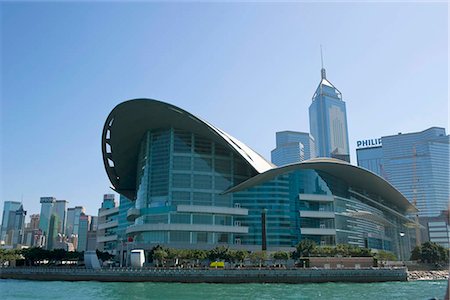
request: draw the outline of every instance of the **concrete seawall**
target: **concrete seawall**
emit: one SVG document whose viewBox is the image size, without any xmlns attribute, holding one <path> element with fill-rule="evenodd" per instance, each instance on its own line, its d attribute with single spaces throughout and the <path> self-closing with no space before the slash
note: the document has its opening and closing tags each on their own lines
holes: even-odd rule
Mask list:
<svg viewBox="0 0 450 300">
<path fill-rule="evenodd" d="M 193 283 L 309 283 L 332 282 L 370 282 L 407 281 L 407 272 L 405 268 L 391 269 L 206 269 L 134 269 L 118 268 L 94 270 L 88 269 L 21 267 L 19 268 L 0 268 L 0 278 L 7 279 L 39 280 L 46 281 L 89 281 L 112 282 L 170 282 Z"/>
</svg>

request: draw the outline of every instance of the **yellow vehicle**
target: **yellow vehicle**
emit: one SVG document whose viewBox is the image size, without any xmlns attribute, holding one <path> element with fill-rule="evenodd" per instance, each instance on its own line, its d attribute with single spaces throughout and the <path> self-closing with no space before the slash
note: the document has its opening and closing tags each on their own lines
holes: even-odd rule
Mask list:
<svg viewBox="0 0 450 300">
<path fill-rule="evenodd" d="M 211 262 L 210 265 L 211 268 L 224 268 L 225 264 L 223 261 L 214 261 L 216 262 Z"/>
</svg>

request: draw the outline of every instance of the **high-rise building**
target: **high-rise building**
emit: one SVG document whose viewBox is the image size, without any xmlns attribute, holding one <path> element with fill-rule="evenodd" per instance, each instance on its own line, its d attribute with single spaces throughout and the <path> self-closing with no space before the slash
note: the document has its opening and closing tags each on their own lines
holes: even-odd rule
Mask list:
<svg viewBox="0 0 450 300">
<path fill-rule="evenodd" d="M 321 70 L 321 80 L 312 98 L 312 103 L 309 108 L 310 132 L 315 139 L 316 153 L 317 157 L 329 157 L 336 158 L 350 162 L 347 121 L 346 112 L 346 105 L 342 98 L 342 94 L 326 77 L 326 72 L 323 67 Z"/>
<path fill-rule="evenodd" d="M 67 215 L 67 205 L 68 201 L 64 200 L 56 200 L 54 207 L 54 212 L 57 216 L 58 214 L 59 221 L 57 225 L 57 230 L 58 234 L 65 234 L 65 230 Z"/>
<path fill-rule="evenodd" d="M 57 200 L 53 197 L 42 197 L 40 198 L 41 208 L 39 224 L 39 228 L 44 236 L 46 237 L 47 245 L 47 249 L 48 247 L 49 236 L 50 232 L 51 218 L 53 214 L 54 209 L 54 205 L 56 201 Z M 52 232 L 54 229 L 54 224 L 52 227 Z"/>
<path fill-rule="evenodd" d="M 12 226 L 11 225 L 12 229 L 9 234 L 12 238 L 10 243 L 14 248 L 18 245 L 23 243 L 24 232 L 25 228 L 25 221 L 26 213 L 28 213 L 24 210 L 22 205 L 20 205 L 19 209 L 15 211 L 14 220 Z"/>
<path fill-rule="evenodd" d="M 89 229 L 91 221 L 91 216 L 82 213 L 79 218 L 79 223 L 78 240 L 78 244 L 76 249 L 78 252 L 85 251 L 87 250 L 88 234 Z"/>
<path fill-rule="evenodd" d="M 116 254 L 117 247 L 119 238 L 117 233 L 118 229 L 119 207 L 116 206 L 115 195 L 110 194 L 108 195 L 104 195 L 103 201 L 101 207 L 98 212 L 97 240 L 97 246 L 99 250 L 103 251 L 107 251 L 112 254 Z"/>
<path fill-rule="evenodd" d="M 85 208 L 81 206 L 75 206 L 77 207 L 67 209 L 66 231 L 66 236 L 69 237 L 73 235 L 78 235 L 79 227 L 79 219 L 81 214 L 85 212 Z"/>
<path fill-rule="evenodd" d="M 415 203 L 419 211 L 419 216 L 436 216 L 446 209 L 450 198 L 449 185 L 449 169 L 450 137 L 446 133 L 444 128 L 432 127 L 423 131 L 404 134 L 400 134 L 382 137 L 382 144 L 383 160 L 382 164 L 385 174 L 381 174 L 402 193 L 410 202 Z"/>
<path fill-rule="evenodd" d="M 55 248 L 55 244 L 62 242 L 62 235 L 58 233 L 58 227 L 61 221 L 60 220 L 58 215 L 54 213 L 52 213 L 50 218 L 48 235 L 47 233 L 46 238 L 46 248 L 50 250 Z"/>
<path fill-rule="evenodd" d="M 314 139 L 309 133 L 292 131 L 282 131 L 276 133 L 276 148 L 271 151 L 271 162 L 278 166 L 299 162 L 310 159 L 315 157 L 315 148 Z"/>
<path fill-rule="evenodd" d="M 384 169 L 382 163 L 383 158 L 382 143 L 382 138 L 377 138 L 379 139 L 375 139 L 363 140 L 357 141 L 357 147 L 356 151 L 357 159 L 357 165 L 365 168 L 379 175 L 384 177 Z"/>
<path fill-rule="evenodd" d="M 67 211 L 66 223 L 66 227 L 65 232 L 66 232 L 66 236 L 69 237 L 73 234 L 73 229 L 75 214 L 75 208 L 68 208 Z"/>
<path fill-rule="evenodd" d="M 4 241 L 6 240 L 6 236 L 8 231 L 11 230 L 11 226 L 8 226 L 8 224 L 11 225 L 11 219 L 14 219 L 15 215 L 15 212 L 20 208 L 21 204 L 20 202 L 12 201 L 5 201 L 3 206 L 2 221 L 0 231 L 0 241 Z"/>
<path fill-rule="evenodd" d="M 32 214 L 30 217 L 30 228 L 34 230 L 39 228 L 39 224 L 40 216 L 39 214 Z"/>
</svg>

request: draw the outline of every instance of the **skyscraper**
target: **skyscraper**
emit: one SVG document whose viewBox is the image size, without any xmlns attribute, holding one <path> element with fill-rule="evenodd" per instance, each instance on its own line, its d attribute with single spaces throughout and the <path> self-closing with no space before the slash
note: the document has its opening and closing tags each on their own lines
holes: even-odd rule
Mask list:
<svg viewBox="0 0 450 300">
<path fill-rule="evenodd" d="M 79 223 L 80 215 L 85 212 L 85 208 L 81 206 L 75 206 L 77 207 L 67 209 L 66 231 L 66 236 L 70 237 L 73 233 L 73 235 L 78 235 L 79 227 Z"/>
<path fill-rule="evenodd" d="M 321 80 L 312 98 L 312 103 L 309 108 L 310 131 L 315 140 L 316 150 L 317 157 L 331 157 L 336 158 L 350 162 L 348 136 L 348 131 L 346 113 L 346 105 L 342 98 L 342 94 L 326 77 L 326 71 L 322 66 L 321 73 Z"/>
<path fill-rule="evenodd" d="M 432 127 L 423 131 L 411 133 L 386 136 L 382 137 L 382 145 L 383 159 L 382 163 L 385 173 L 381 174 L 392 184 L 411 202 L 416 202 L 416 205 L 419 210 L 419 216 L 438 216 L 443 210 L 447 209 L 450 197 L 449 188 L 449 166 L 450 136 L 446 135 L 444 128 Z"/>
<path fill-rule="evenodd" d="M 11 223 L 10 219 L 15 217 L 15 212 L 20 208 L 21 204 L 20 202 L 12 201 L 5 201 L 4 204 L 2 216 L 2 221 L 0 231 L 0 240 L 5 242 L 7 233 L 11 228 L 7 225 Z"/>
<path fill-rule="evenodd" d="M 41 208 L 39 224 L 39 229 L 43 232 L 41 233 L 45 236 L 48 242 L 48 235 L 50 231 L 50 225 L 51 217 L 53 213 L 54 205 L 56 201 L 57 200 L 53 197 L 42 197 L 40 198 Z"/>
<path fill-rule="evenodd" d="M 68 201 L 64 200 L 56 200 L 54 207 L 54 213 L 58 216 L 59 220 L 56 228 L 58 233 L 61 234 L 65 234 L 65 229 L 67 214 L 67 205 Z"/>
<path fill-rule="evenodd" d="M 78 240 L 77 251 L 81 252 L 82 251 L 87 251 L 88 233 L 91 221 L 91 216 L 82 213 L 79 218 L 79 225 Z"/>
<path fill-rule="evenodd" d="M 276 133 L 276 148 L 271 151 L 271 160 L 275 165 L 279 166 L 287 164 L 299 162 L 310 159 L 315 157 L 315 148 L 314 139 L 309 133 L 292 131 L 282 131 Z"/>
<path fill-rule="evenodd" d="M 23 240 L 25 225 L 25 221 L 26 211 L 24 210 L 22 205 L 20 205 L 19 209 L 15 211 L 14 220 L 12 225 L 12 229 L 10 234 L 12 239 L 11 240 L 11 244 L 12 244 L 14 248 L 19 244 L 23 244 Z"/>
</svg>

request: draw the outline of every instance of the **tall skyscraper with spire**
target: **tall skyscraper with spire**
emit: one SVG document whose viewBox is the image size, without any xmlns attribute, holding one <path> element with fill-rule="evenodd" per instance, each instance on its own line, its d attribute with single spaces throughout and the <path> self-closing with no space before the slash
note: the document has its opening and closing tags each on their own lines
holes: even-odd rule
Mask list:
<svg viewBox="0 0 450 300">
<path fill-rule="evenodd" d="M 326 77 L 326 71 L 323 66 L 323 55 L 322 58 L 321 80 L 312 98 L 312 103 L 309 108 L 310 132 L 315 139 L 316 153 L 317 157 L 332 157 L 350 162 L 348 135 L 348 131 L 346 113 L 346 105 L 342 98 L 342 94 Z"/>
</svg>

